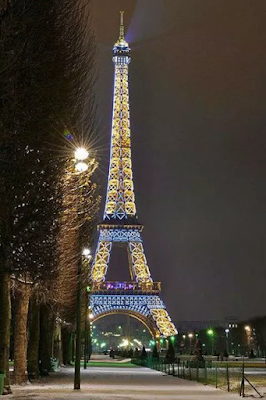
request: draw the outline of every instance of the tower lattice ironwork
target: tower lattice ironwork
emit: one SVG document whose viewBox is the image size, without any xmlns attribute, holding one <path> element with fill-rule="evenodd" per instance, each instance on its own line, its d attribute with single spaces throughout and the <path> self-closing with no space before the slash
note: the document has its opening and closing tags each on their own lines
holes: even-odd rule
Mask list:
<svg viewBox="0 0 266 400">
<path fill-rule="evenodd" d="M 136 318 L 145 324 L 154 337 L 162 336 L 167 337 L 178 333 L 170 318 L 165 306 L 160 296 L 161 288 L 160 282 L 153 282 L 143 248 L 142 233 L 143 226 L 138 223 L 134 191 L 131 155 L 131 143 L 129 97 L 128 69 L 131 58 L 129 46 L 125 39 L 124 33 L 123 12 L 121 12 L 119 38 L 113 48 L 114 78 L 113 108 L 109 172 L 103 222 L 98 226 L 99 236 L 91 271 L 92 290 L 90 303 L 94 321 L 108 314 L 124 313 Z M 127 249 L 131 282 L 117 282 L 105 281 L 112 247 L 116 243 L 123 244 Z"/>
</svg>

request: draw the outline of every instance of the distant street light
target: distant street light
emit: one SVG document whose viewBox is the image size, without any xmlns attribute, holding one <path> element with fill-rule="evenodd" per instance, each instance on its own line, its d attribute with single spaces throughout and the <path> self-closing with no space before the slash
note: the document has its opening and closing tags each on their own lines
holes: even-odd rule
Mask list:
<svg viewBox="0 0 266 400">
<path fill-rule="evenodd" d="M 190 354 L 192 351 L 192 338 L 194 337 L 193 333 L 189 333 L 188 335 L 190 344 Z"/>
<path fill-rule="evenodd" d="M 226 339 L 226 351 L 229 355 L 229 346 L 228 339 L 229 333 L 229 329 L 227 329 L 229 328 L 225 329 Z"/>
<path fill-rule="evenodd" d="M 247 339 L 247 350 L 248 354 L 250 352 L 251 342 L 251 336 L 252 330 L 250 326 L 245 326 L 244 328 L 246 333 Z"/>
<path fill-rule="evenodd" d="M 207 330 L 207 334 L 210 338 L 211 342 L 211 355 L 213 355 L 214 345 L 214 333 L 213 329 L 209 329 Z"/>
<path fill-rule="evenodd" d="M 84 257 L 85 256 L 87 258 L 89 258 L 91 256 L 91 252 L 89 248 L 84 248 L 82 253 Z"/>
</svg>

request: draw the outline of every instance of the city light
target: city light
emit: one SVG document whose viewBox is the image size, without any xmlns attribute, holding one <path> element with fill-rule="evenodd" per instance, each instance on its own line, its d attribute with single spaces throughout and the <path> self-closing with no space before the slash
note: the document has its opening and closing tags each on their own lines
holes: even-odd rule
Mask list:
<svg viewBox="0 0 266 400">
<path fill-rule="evenodd" d="M 188 336 L 190 339 L 193 338 L 194 334 L 193 336 L 193 333 L 189 333 Z"/>
<path fill-rule="evenodd" d="M 246 332 L 250 332 L 251 330 L 250 326 L 245 326 L 245 328 L 244 328 Z"/>
<path fill-rule="evenodd" d="M 214 335 L 214 331 L 212 329 L 208 329 L 207 332 L 207 333 L 209 336 L 213 336 Z"/>
</svg>

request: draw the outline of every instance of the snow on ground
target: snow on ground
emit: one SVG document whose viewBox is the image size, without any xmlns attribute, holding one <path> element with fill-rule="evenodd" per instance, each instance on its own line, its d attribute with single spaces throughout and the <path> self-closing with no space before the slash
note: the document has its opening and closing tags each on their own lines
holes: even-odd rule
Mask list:
<svg viewBox="0 0 266 400">
<path fill-rule="evenodd" d="M 38 382 L 22 386 L 12 386 L 13 395 L 4 396 L 6 399 L 19 400 L 46 400 L 50 399 L 63 400 L 76 400 L 80 399 L 95 400 L 179 400 L 228 400 L 239 399 L 239 395 L 223 392 L 211 387 L 169 376 L 157 371 L 139 367 L 132 368 L 124 367 L 90 367 L 85 370 L 81 368 L 81 390 L 73 390 L 73 384 L 74 368 L 61 368 L 59 372 L 54 373 L 49 377 L 40 379 Z"/>
</svg>

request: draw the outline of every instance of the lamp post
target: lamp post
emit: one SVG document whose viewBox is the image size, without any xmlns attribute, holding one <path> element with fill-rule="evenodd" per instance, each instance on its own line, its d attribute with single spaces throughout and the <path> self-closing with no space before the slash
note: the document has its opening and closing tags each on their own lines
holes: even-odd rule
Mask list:
<svg viewBox="0 0 266 400">
<path fill-rule="evenodd" d="M 76 353 L 75 362 L 74 385 L 74 389 L 79 390 L 80 388 L 80 371 L 81 349 L 81 308 L 82 300 L 81 302 L 82 286 L 82 239 L 80 229 L 80 215 L 81 211 L 80 206 L 80 202 L 78 199 L 78 220 L 79 224 L 78 231 L 78 260 L 77 283 L 77 289 L 76 312 Z M 77 173 L 81 173 L 85 172 L 88 168 L 86 161 L 89 155 L 87 150 L 82 147 L 78 147 L 75 152 L 75 168 Z"/>
<path fill-rule="evenodd" d="M 183 352 L 186 352 L 186 341 L 185 343 L 186 336 L 184 333 L 182 336 L 183 340 L 181 345 L 182 347 Z"/>
<path fill-rule="evenodd" d="M 209 329 L 208 328 L 207 333 L 211 340 L 211 355 L 213 355 L 214 339 L 214 333 L 213 329 Z"/>
<path fill-rule="evenodd" d="M 229 329 L 227 329 L 229 328 L 225 329 L 226 339 L 226 351 L 228 355 L 229 353 L 229 346 L 228 341 L 229 333 Z"/>
<path fill-rule="evenodd" d="M 194 337 L 193 333 L 189 333 L 188 335 L 190 344 L 190 355 L 192 352 L 192 338 Z"/>
<path fill-rule="evenodd" d="M 246 333 L 247 341 L 247 352 L 249 356 L 251 344 L 251 327 L 249 326 L 245 326 L 245 328 L 244 328 Z"/>
<path fill-rule="evenodd" d="M 89 345 L 91 345 L 91 329 L 90 320 L 88 323 L 88 314 L 87 316 L 88 307 L 90 304 L 90 293 L 91 289 L 90 280 L 89 278 L 88 286 L 86 287 L 85 294 L 85 333 L 84 354 L 84 369 L 86 369 L 87 368 L 88 350 Z M 84 258 L 84 263 L 86 260 L 86 264 L 88 265 L 92 259 L 91 252 L 89 248 L 84 248 L 82 254 Z M 90 264 L 87 272 L 90 278 Z"/>
</svg>

